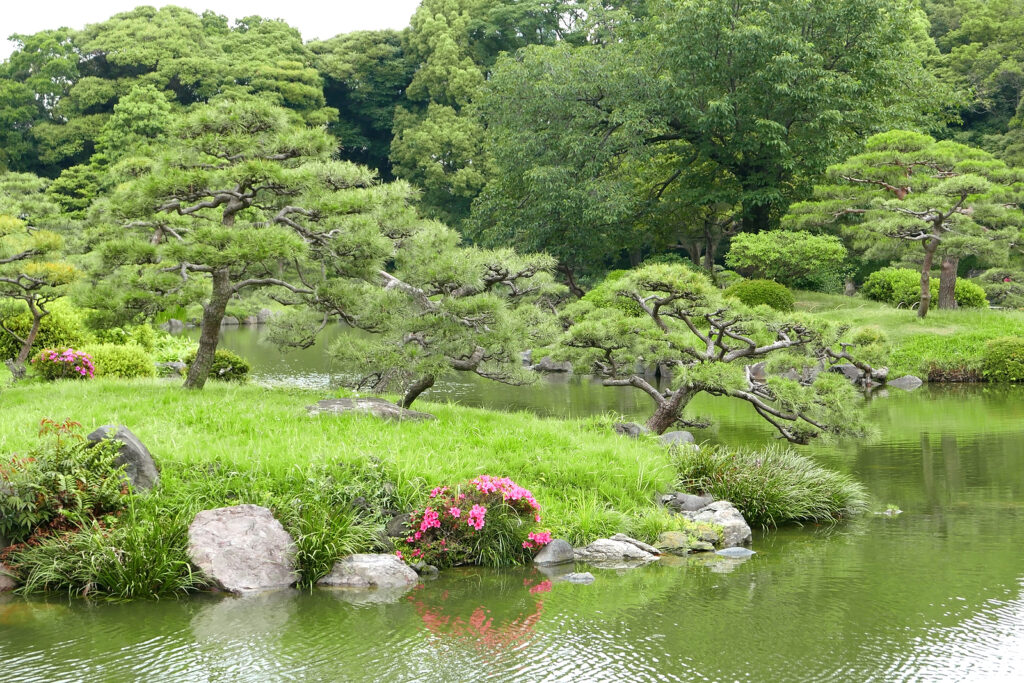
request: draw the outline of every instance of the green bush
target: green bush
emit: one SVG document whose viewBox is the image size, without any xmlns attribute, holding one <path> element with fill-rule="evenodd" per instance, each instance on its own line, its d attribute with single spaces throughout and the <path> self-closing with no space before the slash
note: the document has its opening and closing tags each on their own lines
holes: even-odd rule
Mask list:
<svg viewBox="0 0 1024 683">
<path fill-rule="evenodd" d="M 71 347 L 78 347 L 90 341 L 90 337 L 79 317 L 66 307 L 54 306 L 50 314 L 42 318 L 37 336 L 33 344 L 30 357 L 45 348 L 58 349 L 62 350 Z M 29 334 L 32 324 L 32 315 L 26 311 L 6 319 L 3 325 L 23 339 Z M 0 360 L 16 358 L 21 349 L 22 343 L 16 338 L 0 328 Z"/>
<path fill-rule="evenodd" d="M 226 381 L 245 381 L 251 369 L 249 363 L 240 356 L 226 349 L 218 349 L 215 353 L 214 361 L 209 372 L 209 378 Z M 193 349 L 183 360 L 189 367 L 194 362 L 197 351 Z"/>
<path fill-rule="evenodd" d="M 96 341 L 102 344 L 108 344 L 121 345 L 134 344 L 151 353 L 155 348 L 157 338 L 156 331 L 149 325 L 138 325 L 136 326 L 106 328 L 95 333 Z"/>
<path fill-rule="evenodd" d="M 748 306 L 755 306 L 764 304 L 776 310 L 786 312 L 793 310 L 795 303 L 794 295 L 785 286 L 770 280 L 747 280 L 731 286 L 725 291 L 725 295 L 735 297 Z"/>
<path fill-rule="evenodd" d="M 84 440 L 78 432 L 80 424 L 69 421 L 59 423 L 43 419 L 40 435 L 44 442 L 25 457 L 14 455 L 0 465 L 0 478 L 8 493 L 0 498 L 0 535 L 16 543 L 25 541 L 31 537 L 79 528 L 97 519 L 111 518 L 125 508 L 127 493 L 122 468 L 114 465 L 119 444 L 111 441 L 94 446 Z"/>
<path fill-rule="evenodd" d="M 121 345 L 113 344 L 98 344 L 88 346 L 84 350 L 92 356 L 96 376 L 118 377 L 129 379 L 144 377 L 152 377 L 156 375 L 154 362 L 145 349 L 134 344 Z"/>
<path fill-rule="evenodd" d="M 161 331 L 156 335 L 152 354 L 155 362 L 184 362 L 190 355 L 194 358 L 198 344 L 184 335 L 174 335 Z"/>
<path fill-rule="evenodd" d="M 986 299 L 994 306 L 1016 309 L 1024 308 L 1024 272 L 1007 268 L 994 268 L 986 271 L 976 278 L 976 283 L 984 289 Z"/>
<path fill-rule="evenodd" d="M 905 268 L 884 268 L 871 274 L 865 281 L 860 292 L 867 298 L 895 306 L 912 307 L 920 301 L 920 273 L 914 270 Z M 958 306 L 966 308 L 979 308 L 987 305 L 985 292 L 979 285 L 959 277 L 956 282 L 954 294 Z M 933 303 L 937 301 L 939 289 L 939 279 L 932 277 L 930 281 L 930 291 Z"/>
<path fill-rule="evenodd" d="M 996 382 L 1024 382 L 1024 338 L 1018 337 L 1003 337 L 988 341 L 982 356 L 982 373 L 986 380 Z"/>
<path fill-rule="evenodd" d="M 845 264 L 847 251 L 838 238 L 831 235 L 820 235 L 802 231 L 774 230 L 756 233 L 741 233 L 733 238 L 725 261 L 728 266 L 748 276 L 773 280 L 788 286 L 821 291 L 820 287 L 828 287 L 828 291 L 836 291 L 841 288 L 846 272 Z"/>
<path fill-rule="evenodd" d="M 763 450 L 733 449 L 722 447 L 686 448 L 676 450 L 673 455 L 679 476 L 678 485 L 687 491 L 711 495 L 715 498 L 732 502 L 749 523 L 768 527 L 790 522 L 833 522 L 867 510 L 868 502 L 865 488 L 849 476 L 823 468 L 789 448 L 773 446 Z"/>
<path fill-rule="evenodd" d="M 724 290 L 729 288 L 746 280 L 742 275 L 734 271 L 716 267 L 714 275 L 714 281 L 719 288 Z"/>
</svg>

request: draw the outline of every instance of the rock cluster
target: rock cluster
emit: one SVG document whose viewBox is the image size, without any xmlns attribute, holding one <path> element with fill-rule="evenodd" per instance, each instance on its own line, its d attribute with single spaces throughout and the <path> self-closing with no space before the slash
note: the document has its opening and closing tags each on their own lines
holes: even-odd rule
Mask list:
<svg viewBox="0 0 1024 683">
<path fill-rule="evenodd" d="M 326 399 L 319 401 L 314 405 L 307 406 L 307 412 L 311 417 L 322 413 L 335 414 L 360 413 L 373 415 L 381 419 L 394 420 L 432 420 L 437 418 L 431 414 L 409 410 L 381 398 L 367 397 L 363 398 L 348 398 Z"/>
<path fill-rule="evenodd" d="M 722 538 L 721 547 L 726 548 L 737 546 L 748 545 L 752 539 L 751 529 L 741 514 L 730 501 L 715 501 L 697 511 L 683 511 L 679 513 L 692 521 L 699 523 L 713 524 L 722 527 Z"/>
<path fill-rule="evenodd" d="M 112 439 L 121 443 L 114 464 L 118 466 L 124 466 L 125 475 L 133 488 L 137 490 L 147 490 L 157 485 L 160 479 L 158 470 L 151 454 L 134 433 L 124 426 L 103 425 L 87 436 L 88 441 L 94 444 L 99 443 L 106 439 Z"/>
<path fill-rule="evenodd" d="M 390 589 L 410 588 L 418 583 L 419 579 L 417 572 L 393 554 L 355 554 L 342 559 L 335 563 L 330 573 L 318 581 L 317 585 L 329 587 L 365 589 L 371 588 Z"/>
</svg>

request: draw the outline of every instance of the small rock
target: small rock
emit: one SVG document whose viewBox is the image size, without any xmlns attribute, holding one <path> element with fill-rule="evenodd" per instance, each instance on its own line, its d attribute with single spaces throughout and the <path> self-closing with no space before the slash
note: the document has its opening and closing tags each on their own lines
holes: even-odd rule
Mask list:
<svg viewBox="0 0 1024 683">
<path fill-rule="evenodd" d="M 183 376 L 187 373 L 188 365 L 179 361 L 172 361 L 170 362 L 159 362 L 155 364 L 159 375 L 166 376 Z"/>
<path fill-rule="evenodd" d="M 544 566 L 563 564 L 574 562 L 575 557 L 573 548 L 568 542 L 562 539 L 553 539 L 533 559 L 534 564 Z"/>
<path fill-rule="evenodd" d="M 722 528 L 722 547 L 731 547 L 750 544 L 752 537 L 751 529 L 738 510 L 729 501 L 716 501 L 696 512 L 686 512 L 680 513 L 688 518 L 699 523 L 708 523 L 717 525 Z"/>
<path fill-rule="evenodd" d="M 712 543 L 700 540 L 697 540 L 690 544 L 690 550 L 693 552 L 710 552 L 715 550 L 715 547 Z"/>
<path fill-rule="evenodd" d="M 339 414 L 354 413 L 367 413 L 383 419 L 394 420 L 430 420 L 437 419 L 432 415 L 427 413 L 409 410 L 383 399 L 372 397 L 350 399 L 346 398 L 322 400 L 311 406 L 307 406 L 308 415 L 313 416 L 323 413 Z"/>
<path fill-rule="evenodd" d="M 528 366 L 532 365 L 532 350 L 528 350 L 521 352 L 520 357 L 521 355 L 521 360 L 523 365 Z"/>
<path fill-rule="evenodd" d="M 162 330 L 166 331 L 172 334 L 179 333 L 185 329 L 185 323 L 180 320 L 171 318 L 157 327 Z"/>
<path fill-rule="evenodd" d="M 249 315 L 251 316 L 246 316 L 243 320 L 243 324 L 248 325 L 258 325 L 259 321 L 258 317 L 254 315 Z"/>
<path fill-rule="evenodd" d="M 722 535 L 721 530 L 711 525 L 702 524 L 698 526 L 697 537 L 700 541 L 713 545 L 720 543 L 722 539 Z"/>
<path fill-rule="evenodd" d="M 0 593 L 8 592 L 13 590 L 17 587 L 17 583 L 15 579 L 11 574 L 11 570 L 2 563 L 0 563 Z"/>
<path fill-rule="evenodd" d="M 147 490 L 158 484 L 160 479 L 159 472 L 150 452 L 132 432 L 125 426 L 119 426 L 103 425 L 87 436 L 88 441 L 95 444 L 109 438 L 121 443 L 114 464 L 118 466 L 124 466 L 125 475 L 133 488 L 140 490 Z"/>
<path fill-rule="evenodd" d="M 849 363 L 830 366 L 828 370 L 829 372 L 840 373 L 844 375 L 848 380 L 855 383 L 860 381 L 863 376 L 862 370 Z"/>
<path fill-rule="evenodd" d="M 923 381 L 918 377 L 911 375 L 906 375 L 899 378 L 892 380 L 887 383 L 887 386 L 908 391 L 912 391 L 918 389 L 923 385 Z"/>
<path fill-rule="evenodd" d="M 583 548 L 577 548 L 574 552 L 575 560 L 593 563 L 630 561 L 641 562 L 647 562 L 656 560 L 656 555 L 646 551 L 632 543 L 608 539 L 599 539 Z"/>
<path fill-rule="evenodd" d="M 283 588 L 290 586 L 300 578 L 294 564 L 295 546 L 292 538 L 267 508 L 248 504 L 198 512 L 188 531 L 189 544 L 188 551 L 192 563 L 220 589 L 236 593 Z"/>
<path fill-rule="evenodd" d="M 568 361 L 556 361 L 548 356 L 544 356 L 538 363 L 531 366 L 531 369 L 536 372 L 547 373 L 571 373 L 573 369 L 572 363 Z"/>
<path fill-rule="evenodd" d="M 240 324 L 238 318 L 231 316 L 224 316 L 221 322 L 221 326 L 236 326 Z"/>
<path fill-rule="evenodd" d="M 747 558 L 757 553 L 756 552 L 746 548 L 738 547 L 729 547 L 716 551 L 716 555 L 729 558 L 736 559 Z"/>
<path fill-rule="evenodd" d="M 663 504 L 670 509 L 679 512 L 688 511 L 695 512 L 714 502 L 713 497 L 705 495 L 703 496 L 694 495 L 683 492 L 678 492 L 661 497 Z"/>
<path fill-rule="evenodd" d="M 668 432 L 659 436 L 659 440 L 663 445 L 667 446 L 695 444 L 695 438 L 689 431 L 676 431 Z"/>
<path fill-rule="evenodd" d="M 617 533 L 611 537 L 611 540 L 620 542 L 629 543 L 635 546 L 645 552 L 656 555 L 660 553 L 657 548 L 651 545 L 630 537 L 621 533 Z"/>
<path fill-rule="evenodd" d="M 273 312 L 267 308 L 263 308 L 258 311 L 256 317 L 258 324 L 264 324 L 268 322 L 273 316 Z"/>
<path fill-rule="evenodd" d="M 393 538 L 405 538 L 410 534 L 410 530 L 409 526 L 411 518 L 411 513 L 402 513 L 391 518 L 385 526 L 385 532 L 388 537 Z"/>
<path fill-rule="evenodd" d="M 746 366 L 746 370 L 753 382 L 761 384 L 765 383 L 767 379 L 766 363 L 764 361 Z"/>
<path fill-rule="evenodd" d="M 659 534 L 657 546 L 661 551 L 675 555 L 685 555 L 690 551 L 691 539 L 685 532 L 675 531 L 667 531 Z"/>
<path fill-rule="evenodd" d="M 316 584 L 321 586 L 364 589 L 375 588 L 395 589 L 411 587 L 419 582 L 417 573 L 394 554 L 357 554 L 346 557 L 335 563 L 330 574 L 320 579 Z"/>
<path fill-rule="evenodd" d="M 574 572 L 560 577 L 561 580 L 571 583 L 584 585 L 591 584 L 595 581 L 595 577 L 590 572 Z"/>
<path fill-rule="evenodd" d="M 626 423 L 618 422 L 613 425 L 613 429 L 617 434 L 633 438 L 637 438 L 643 434 L 647 434 L 651 431 L 644 426 L 636 423 Z"/>
</svg>

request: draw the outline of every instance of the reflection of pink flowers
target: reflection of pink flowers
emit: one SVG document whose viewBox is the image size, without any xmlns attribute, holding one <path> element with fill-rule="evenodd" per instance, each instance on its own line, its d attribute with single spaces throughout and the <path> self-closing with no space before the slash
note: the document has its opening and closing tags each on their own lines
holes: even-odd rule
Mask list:
<svg viewBox="0 0 1024 683">
<path fill-rule="evenodd" d="M 480 505 L 474 505 L 470 511 L 468 517 L 468 525 L 472 527 L 478 531 L 484 527 L 484 519 L 487 509 Z"/>
<path fill-rule="evenodd" d="M 534 594 L 544 592 L 549 592 L 552 588 L 552 581 L 548 580 L 545 580 L 530 588 L 528 593 Z"/>
</svg>

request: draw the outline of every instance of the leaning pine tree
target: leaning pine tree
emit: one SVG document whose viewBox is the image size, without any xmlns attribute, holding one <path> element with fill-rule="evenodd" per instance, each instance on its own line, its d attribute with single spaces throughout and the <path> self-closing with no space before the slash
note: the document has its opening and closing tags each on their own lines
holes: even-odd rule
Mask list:
<svg viewBox="0 0 1024 683">
<path fill-rule="evenodd" d="M 954 293 L 959 259 L 970 254 L 993 264 L 1004 263 L 1010 249 L 1019 249 L 1024 225 L 1024 174 L 982 150 L 949 141 L 937 142 L 927 135 L 906 131 L 892 131 L 870 137 L 864 152 L 828 169 L 829 184 L 817 187 L 812 200 L 791 206 L 784 222 L 790 228 L 817 230 L 838 226 L 850 232 L 854 244 L 864 247 L 869 254 L 892 240 L 919 245 L 922 253 L 919 317 L 926 317 L 930 306 L 930 278 L 936 255 L 941 258 L 939 308 L 955 308 Z"/>
<path fill-rule="evenodd" d="M 199 291 L 204 301 L 199 346 L 184 386 L 202 389 L 213 361 L 220 328 L 229 300 L 244 291 L 263 287 L 284 304 L 316 304 L 322 291 L 337 292 L 374 278 L 393 253 L 396 241 L 411 235 L 416 222 L 411 189 L 404 183 L 380 184 L 369 170 L 350 163 L 329 160 L 336 143 L 323 129 L 307 127 L 290 112 L 260 100 L 246 97 L 221 99 L 196 107 L 177 120 L 163 154 L 144 175 L 118 189 L 111 201 L 111 212 L 121 220 L 121 229 L 100 246 L 104 267 L 125 291 L 118 300 L 135 315 L 151 315 L 158 307 Z"/>
<path fill-rule="evenodd" d="M 688 403 L 700 393 L 744 400 L 788 441 L 802 444 L 823 433 L 858 433 L 861 429 L 857 391 L 841 374 L 820 371 L 837 361 L 854 362 L 873 375 L 871 367 L 851 356 L 848 345 L 839 344 L 841 329 L 798 315 L 781 316 L 763 307 L 751 309 L 721 293 L 706 276 L 675 265 L 649 265 L 614 281 L 614 295 L 620 300 L 604 306 L 585 299 L 564 308 L 565 332 L 557 344 L 557 355 L 572 360 L 576 367 L 589 369 L 607 385 L 633 387 L 649 395 L 656 407 L 645 426 L 659 435 L 675 424 L 689 424 L 682 415 Z M 670 369 L 671 382 L 659 387 L 641 369 L 657 364 Z M 766 374 L 751 366 L 765 360 Z"/>
</svg>

